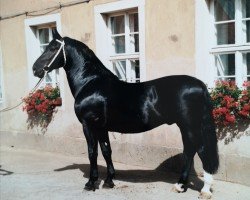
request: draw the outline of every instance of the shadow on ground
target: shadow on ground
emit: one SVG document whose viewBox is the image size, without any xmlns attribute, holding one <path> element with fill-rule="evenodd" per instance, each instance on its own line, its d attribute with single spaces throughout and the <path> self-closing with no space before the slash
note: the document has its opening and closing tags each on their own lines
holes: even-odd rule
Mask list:
<svg viewBox="0 0 250 200">
<path fill-rule="evenodd" d="M 0 164 L 0 175 L 5 176 L 5 175 L 9 175 L 13 174 L 13 172 L 2 169 L 2 167 Z"/>
<path fill-rule="evenodd" d="M 156 169 L 152 170 L 142 170 L 138 169 L 134 170 L 122 170 L 116 169 L 116 173 L 115 180 L 117 180 L 135 183 L 141 183 L 160 182 L 164 182 L 173 184 L 178 181 L 183 164 L 182 159 L 182 154 L 179 154 L 166 160 L 159 165 Z M 89 172 L 90 164 L 73 164 L 60 168 L 53 170 L 57 172 L 68 170 L 74 170 L 79 169 L 83 173 L 83 177 L 89 178 Z M 193 190 L 200 191 L 203 185 L 203 181 L 197 177 L 193 165 L 192 167 L 191 174 L 188 186 L 187 187 Z M 100 165 L 98 166 L 99 174 L 99 178 L 103 180 L 106 178 L 106 171 L 107 171 L 106 167 Z"/>
</svg>

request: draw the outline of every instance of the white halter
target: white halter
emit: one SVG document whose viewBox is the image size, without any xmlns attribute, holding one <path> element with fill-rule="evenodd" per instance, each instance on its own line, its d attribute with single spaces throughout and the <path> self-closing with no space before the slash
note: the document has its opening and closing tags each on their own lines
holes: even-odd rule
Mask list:
<svg viewBox="0 0 250 200">
<path fill-rule="evenodd" d="M 45 67 L 43 69 L 45 72 L 44 76 L 47 74 L 50 68 L 50 67 L 59 54 L 62 49 L 63 51 L 64 61 L 64 65 L 62 66 L 63 68 L 66 64 L 66 55 L 64 45 L 65 47 L 65 42 L 63 40 L 61 41 L 57 39 L 55 40 L 61 44 L 60 47 L 55 55 L 48 65 L 45 65 Z"/>
</svg>

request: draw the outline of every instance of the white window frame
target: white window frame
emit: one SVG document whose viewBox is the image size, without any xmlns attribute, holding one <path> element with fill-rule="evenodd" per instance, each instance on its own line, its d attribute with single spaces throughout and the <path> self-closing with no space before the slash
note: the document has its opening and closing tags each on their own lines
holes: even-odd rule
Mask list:
<svg viewBox="0 0 250 200">
<path fill-rule="evenodd" d="M 39 78 L 35 77 L 33 74 L 32 67 L 37 58 L 41 55 L 39 38 L 38 40 L 37 35 L 36 28 L 33 27 L 37 27 L 48 24 L 55 24 L 56 27 L 59 33 L 61 33 L 61 17 L 59 13 L 58 14 L 54 14 L 36 17 L 25 19 L 25 29 L 26 45 L 27 59 L 28 69 L 29 85 L 29 89 L 32 89 L 39 80 Z M 61 98 L 64 100 L 65 95 L 64 86 L 64 74 L 61 68 L 59 70 L 58 82 L 59 84 Z M 61 108 L 64 109 L 64 103 L 63 103 Z"/>
<path fill-rule="evenodd" d="M 247 67 L 243 64 L 243 53 L 250 53 L 250 43 L 244 42 L 244 37 L 242 33 L 242 20 L 247 20 L 250 18 L 242 18 L 241 0 L 236 0 L 235 9 L 235 20 L 229 20 L 235 23 L 235 44 L 217 45 L 216 31 L 215 24 L 221 23 L 225 23 L 228 21 L 219 22 L 215 22 L 214 13 L 214 0 L 208 1 L 204 1 L 196 0 L 195 16 L 195 20 L 196 26 L 195 25 L 196 39 L 196 72 L 197 76 L 208 84 L 208 86 L 213 87 L 218 77 L 215 64 L 215 56 L 222 54 L 235 54 L 235 78 L 238 86 L 241 87 L 243 83 L 247 76 L 248 75 L 243 73 L 247 70 L 243 69 Z"/>
<path fill-rule="evenodd" d="M 94 10 L 95 14 L 95 28 L 96 50 L 97 55 L 103 63 L 109 70 L 113 71 L 113 68 L 111 60 L 117 59 L 118 60 L 135 59 L 139 59 L 140 65 L 140 81 L 145 81 L 146 79 L 145 53 L 145 0 L 123 0 L 119 1 L 95 6 Z M 138 10 L 139 30 L 139 53 L 134 53 L 130 55 L 126 54 L 119 54 L 112 56 L 110 45 L 111 44 L 110 29 L 107 21 L 108 17 L 115 13 L 119 13 L 120 14 L 125 11 L 132 11 L 134 10 Z"/>
</svg>

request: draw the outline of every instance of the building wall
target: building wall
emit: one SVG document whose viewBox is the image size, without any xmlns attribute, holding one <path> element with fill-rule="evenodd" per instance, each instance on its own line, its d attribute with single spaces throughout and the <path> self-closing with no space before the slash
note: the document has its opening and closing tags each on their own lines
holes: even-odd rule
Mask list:
<svg viewBox="0 0 250 200">
<path fill-rule="evenodd" d="M 145 49 L 146 55 L 146 78 L 148 80 L 171 74 L 187 74 L 194 75 L 195 70 L 194 59 L 194 0 L 182 1 L 161 0 L 156 3 L 152 0 L 145 0 L 145 13 L 146 39 Z M 25 95 L 28 91 L 27 62 L 24 20 L 30 18 L 24 15 L 10 19 L 1 20 L 1 39 L 3 54 L 3 61 L 5 102 L 4 105 L 13 105 L 20 97 Z M 62 35 L 71 37 L 86 43 L 89 47 L 95 51 L 95 39 L 94 6 L 113 1 L 103 0 L 98 0 L 63 8 L 52 13 L 61 13 Z M 82 129 L 73 112 L 73 101 L 68 87 L 66 78 L 64 78 L 65 98 L 63 101 L 65 108 L 59 110 L 49 127 L 46 135 L 50 135 L 73 137 L 83 137 Z M 169 127 L 164 125 L 144 135 L 140 134 L 136 136 L 121 135 L 115 134 L 115 138 L 121 142 L 127 142 L 157 145 L 171 145 L 181 147 L 180 137 L 178 130 L 175 126 Z M 24 3 L 20 0 L 12 1 L 1 0 L 1 15 L 5 16 L 25 11 L 40 10 L 45 9 L 46 7 L 58 5 L 59 1 L 33 1 L 31 0 Z M 34 133 L 39 133 L 39 130 L 27 130 L 26 123 L 26 115 L 21 109 L 17 109 L 1 115 L 1 129 L 5 131 L 13 131 Z M 62 120 L 64 122 L 64 126 L 58 126 Z M 71 1 L 62 1 L 62 3 Z"/>
</svg>

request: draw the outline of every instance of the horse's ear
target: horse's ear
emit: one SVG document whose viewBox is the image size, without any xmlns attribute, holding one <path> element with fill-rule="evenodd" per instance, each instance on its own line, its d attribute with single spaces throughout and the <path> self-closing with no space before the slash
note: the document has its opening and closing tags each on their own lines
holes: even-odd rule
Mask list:
<svg viewBox="0 0 250 200">
<path fill-rule="evenodd" d="M 56 28 L 54 29 L 52 29 L 52 33 L 53 39 L 60 39 L 58 40 L 62 39 L 62 38 L 58 32 Z"/>
</svg>

